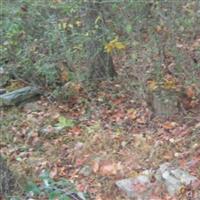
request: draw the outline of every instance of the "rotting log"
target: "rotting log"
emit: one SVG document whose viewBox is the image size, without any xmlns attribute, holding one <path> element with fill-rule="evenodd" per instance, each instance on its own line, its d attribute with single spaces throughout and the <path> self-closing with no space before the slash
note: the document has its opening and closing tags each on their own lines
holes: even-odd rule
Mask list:
<svg viewBox="0 0 200 200">
<path fill-rule="evenodd" d="M 28 87 L 21 88 L 17 90 L 0 95 L 0 107 L 5 106 L 12 106 L 17 105 L 21 103 L 29 100 L 41 94 L 41 92 L 38 88 L 34 87 L 32 87 L 28 86 Z"/>
</svg>

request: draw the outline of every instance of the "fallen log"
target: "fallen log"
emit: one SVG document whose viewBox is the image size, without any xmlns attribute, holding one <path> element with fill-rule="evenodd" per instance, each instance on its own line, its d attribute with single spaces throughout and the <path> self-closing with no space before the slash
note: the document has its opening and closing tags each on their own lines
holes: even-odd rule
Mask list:
<svg viewBox="0 0 200 200">
<path fill-rule="evenodd" d="M 28 86 L 28 87 L 21 88 L 17 90 L 0 95 L 0 107 L 5 106 L 10 106 L 17 105 L 25 101 L 27 101 L 41 94 L 41 92 L 38 88 L 34 87 L 32 87 Z"/>
</svg>

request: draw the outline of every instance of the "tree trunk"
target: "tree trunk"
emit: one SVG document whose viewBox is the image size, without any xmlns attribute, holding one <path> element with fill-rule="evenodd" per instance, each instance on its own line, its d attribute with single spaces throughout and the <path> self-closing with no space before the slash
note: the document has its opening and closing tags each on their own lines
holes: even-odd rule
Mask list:
<svg viewBox="0 0 200 200">
<path fill-rule="evenodd" d="M 89 78 L 89 80 L 95 81 L 108 79 L 113 77 L 117 75 L 116 70 L 115 72 L 113 61 L 111 55 L 105 52 L 104 49 L 103 45 L 103 41 L 105 41 L 105 35 L 104 31 L 105 27 L 105 21 L 103 18 L 103 12 L 102 14 L 103 5 L 101 4 L 101 0 L 95 1 L 95 2 L 91 0 L 86 3 L 85 2 L 86 7 L 85 26 L 86 24 L 87 31 L 89 35 L 89 40 L 86 45 L 88 56 Z"/>
<path fill-rule="evenodd" d="M 8 167 L 6 162 L 2 157 L 0 154 L 0 199 L 4 197 L 9 196 L 13 193 L 16 188 L 17 184 L 15 178 L 13 174 Z"/>
</svg>

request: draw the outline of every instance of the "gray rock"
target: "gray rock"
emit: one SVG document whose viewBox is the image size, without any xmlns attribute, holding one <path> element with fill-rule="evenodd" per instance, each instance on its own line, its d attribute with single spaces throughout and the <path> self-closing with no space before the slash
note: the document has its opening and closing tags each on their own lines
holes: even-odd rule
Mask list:
<svg viewBox="0 0 200 200">
<path fill-rule="evenodd" d="M 76 151 L 80 151 L 84 146 L 84 143 L 80 142 L 77 142 L 74 147 L 75 152 Z"/>
<path fill-rule="evenodd" d="M 30 87 L 25 87 L 20 89 L 1 95 L 0 96 L 0 106 L 11 106 L 16 105 L 22 102 L 29 100 L 34 97 L 40 94 L 40 90 L 38 88 Z"/>
<path fill-rule="evenodd" d="M 148 197 L 147 197 L 151 189 L 151 184 L 149 176 L 144 174 L 139 176 L 135 178 L 130 178 L 124 179 L 117 181 L 116 180 L 116 185 L 130 198 L 136 199 L 139 200 L 139 199 L 144 200 L 148 200 Z M 139 192 L 137 188 L 138 184 L 140 188 L 142 188 Z"/>
<path fill-rule="evenodd" d="M 79 172 L 79 174 L 84 175 L 82 176 L 86 176 L 86 177 L 91 175 L 92 171 L 91 167 L 87 165 L 86 165 L 82 168 L 81 169 Z"/>
<path fill-rule="evenodd" d="M 39 132 L 39 136 L 41 136 L 46 138 L 50 138 L 58 136 L 62 131 L 64 128 L 60 127 L 54 127 L 50 125 L 46 126 L 40 129 Z"/>
<path fill-rule="evenodd" d="M 143 173 L 135 178 L 129 178 L 116 181 L 116 184 L 129 198 L 139 200 L 149 200 L 151 196 L 154 192 L 156 188 L 160 189 L 161 191 L 163 190 L 167 192 L 173 197 L 179 190 L 183 185 L 186 186 L 193 183 L 198 180 L 198 179 L 182 169 L 181 168 L 172 166 L 170 163 L 165 163 L 161 165 L 160 166 L 158 170 L 157 170 L 153 173 L 152 171 L 148 170 L 143 171 Z M 155 181 L 151 182 L 151 177 L 155 177 Z"/>
<path fill-rule="evenodd" d="M 178 168 L 174 170 L 171 170 L 171 173 L 177 178 L 179 178 L 182 183 L 188 185 L 192 182 L 196 181 L 197 179 L 197 178 L 191 175 L 187 172 L 181 169 Z"/>
<path fill-rule="evenodd" d="M 197 178 L 191 175 L 187 172 L 183 170 L 178 167 L 174 167 L 169 163 L 165 163 L 159 166 L 161 167 L 157 170 L 156 176 L 157 180 L 162 181 L 164 184 L 168 192 L 171 196 L 175 195 L 179 190 L 182 185 L 189 185 L 189 184 L 194 182 L 197 181 Z"/>
</svg>

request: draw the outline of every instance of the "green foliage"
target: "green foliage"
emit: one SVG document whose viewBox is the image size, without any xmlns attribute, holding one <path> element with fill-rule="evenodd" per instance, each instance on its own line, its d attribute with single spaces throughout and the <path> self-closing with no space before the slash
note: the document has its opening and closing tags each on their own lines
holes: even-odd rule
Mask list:
<svg viewBox="0 0 200 200">
<path fill-rule="evenodd" d="M 55 181 L 50 177 L 48 172 L 47 171 L 43 171 L 45 172 L 40 176 L 42 183 L 39 185 L 33 182 L 30 182 L 28 183 L 25 191 L 27 196 L 31 196 L 37 198 L 42 198 L 48 197 L 49 200 L 53 200 L 57 199 L 62 200 L 71 200 L 70 195 L 70 194 L 75 193 L 78 195 L 80 195 L 83 200 L 86 199 L 83 194 L 77 191 L 73 183 L 63 178 L 58 180 L 59 181 Z"/>
<path fill-rule="evenodd" d="M 65 67 L 71 69 L 74 64 L 80 60 L 74 59 L 79 49 L 81 39 L 78 35 L 78 28 L 74 24 L 78 19 L 71 18 L 80 6 L 77 2 L 57 4 L 52 1 L 24 1 L 3 1 L 2 5 L 1 38 L 1 44 L 0 48 L 1 56 L 0 61 L 2 66 L 12 74 L 29 82 L 33 82 L 43 86 L 50 86 L 54 88 L 62 82 L 60 79 L 59 63 L 64 61 L 69 65 Z M 59 29 L 59 24 L 67 22 L 67 29 Z M 70 26 L 70 24 L 74 25 Z"/>
<path fill-rule="evenodd" d="M 89 55 L 86 49 L 86 44 L 90 41 L 98 41 L 103 47 L 115 38 L 119 37 L 119 41 L 123 41 L 129 51 L 126 55 L 126 64 L 131 66 L 130 72 L 128 67 L 122 70 L 124 74 L 128 75 L 125 80 L 129 80 L 129 74 L 135 74 L 141 76 L 137 83 L 141 87 L 150 76 L 156 76 L 158 80 L 162 79 L 164 68 L 173 63 L 175 66 L 173 70 L 174 75 L 184 79 L 197 81 L 198 77 L 196 71 L 199 70 L 199 64 L 187 66 L 191 61 L 189 54 L 177 48 L 177 44 L 178 40 L 190 41 L 198 34 L 199 30 L 198 24 L 200 19 L 197 10 L 199 2 L 194 0 L 190 1 L 162 1 L 158 0 L 152 1 L 121 1 L 107 1 L 101 4 L 101 9 L 97 11 L 97 17 L 93 25 L 89 26 L 84 20 L 88 4 L 81 0 L 73 1 L 61 0 L 63 1 L 42 1 L 22 0 L 18 1 L 2 0 L 1 27 L 0 64 L 16 77 L 35 83 L 55 89 L 64 84 L 60 77 L 59 67 L 61 62 L 68 63 L 65 67 L 68 72 L 73 73 L 72 80 L 84 81 L 87 77 L 88 59 L 94 59 L 100 49 L 96 49 L 93 55 Z M 100 29 L 101 34 L 96 35 L 96 32 Z M 115 56 L 116 52 L 114 50 L 111 54 Z M 130 84 L 136 85 L 131 79 Z M 100 27 L 103 20 L 104 27 Z M 120 63 L 121 67 L 125 63 Z"/>
<path fill-rule="evenodd" d="M 59 121 L 56 125 L 57 127 L 62 128 L 70 128 L 74 127 L 75 123 L 74 124 L 74 120 L 68 119 L 62 116 L 60 116 L 58 120 Z"/>
</svg>

